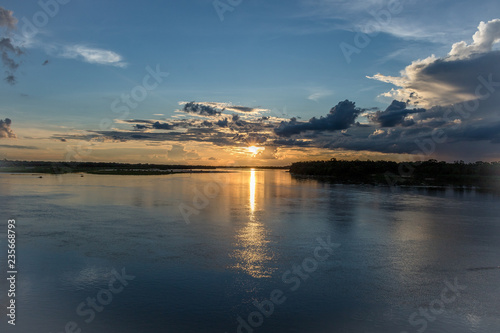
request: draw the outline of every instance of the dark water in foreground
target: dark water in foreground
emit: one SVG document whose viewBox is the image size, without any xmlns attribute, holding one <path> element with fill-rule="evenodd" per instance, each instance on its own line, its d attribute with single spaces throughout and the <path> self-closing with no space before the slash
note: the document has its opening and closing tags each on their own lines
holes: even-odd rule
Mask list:
<svg viewBox="0 0 500 333">
<path fill-rule="evenodd" d="M 146 332 L 381 332 L 500 332 L 500 197 L 486 193 L 446 190 L 400 189 L 392 192 L 389 188 L 321 184 L 315 181 L 296 181 L 283 171 L 248 171 L 225 174 L 150 176 L 44 175 L 42 179 L 32 175 L 0 175 L 0 275 L 6 276 L 6 227 L 8 218 L 16 218 L 18 252 L 17 315 L 15 328 L 6 323 L 7 284 L 6 278 L 0 278 L 1 332 Z M 190 218 L 188 225 L 179 208 Z M 326 246 L 329 241 L 341 246 Z"/>
</svg>

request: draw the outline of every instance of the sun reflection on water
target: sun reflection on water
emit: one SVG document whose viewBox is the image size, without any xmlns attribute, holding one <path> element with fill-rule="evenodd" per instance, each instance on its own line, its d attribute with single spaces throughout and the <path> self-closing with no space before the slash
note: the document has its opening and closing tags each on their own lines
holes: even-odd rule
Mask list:
<svg viewBox="0 0 500 333">
<path fill-rule="evenodd" d="M 251 169 L 250 179 L 249 186 L 250 197 L 249 200 L 251 215 L 252 218 L 254 218 L 255 208 L 255 192 L 256 184 L 255 173 L 255 169 Z"/>
<path fill-rule="evenodd" d="M 236 249 L 232 256 L 237 262 L 233 267 L 241 270 L 255 278 L 266 278 L 270 277 L 275 268 L 268 265 L 274 259 L 274 255 L 269 247 L 268 231 L 265 226 L 256 215 L 258 212 L 258 197 L 256 194 L 257 185 L 256 176 L 256 172 L 253 168 L 250 172 L 249 185 L 249 211 L 248 215 L 249 221 L 244 227 L 237 231 L 236 237 Z"/>
</svg>

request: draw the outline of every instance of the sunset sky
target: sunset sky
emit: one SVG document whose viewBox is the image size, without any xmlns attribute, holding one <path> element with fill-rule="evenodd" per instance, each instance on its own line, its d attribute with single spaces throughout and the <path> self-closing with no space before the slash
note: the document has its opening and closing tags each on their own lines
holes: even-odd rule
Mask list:
<svg viewBox="0 0 500 333">
<path fill-rule="evenodd" d="M 465 1 L 325 0 L 236 0 L 138 1 L 52 0 L 32 1 L 4 0 L 0 8 L 0 51 L 2 55 L 2 79 L 0 83 L 0 159 L 78 161 L 102 161 L 220 165 L 285 165 L 298 160 L 336 159 L 444 160 L 500 160 L 500 5 L 498 0 Z"/>
</svg>

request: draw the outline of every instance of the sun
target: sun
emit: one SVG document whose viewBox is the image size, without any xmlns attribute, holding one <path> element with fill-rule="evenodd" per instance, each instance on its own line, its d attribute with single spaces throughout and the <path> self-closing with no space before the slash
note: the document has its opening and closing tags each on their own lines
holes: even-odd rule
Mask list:
<svg viewBox="0 0 500 333">
<path fill-rule="evenodd" d="M 251 146 L 247 148 L 248 152 L 249 152 L 254 155 L 256 155 L 259 151 L 260 149 L 258 147 L 254 146 Z"/>
</svg>

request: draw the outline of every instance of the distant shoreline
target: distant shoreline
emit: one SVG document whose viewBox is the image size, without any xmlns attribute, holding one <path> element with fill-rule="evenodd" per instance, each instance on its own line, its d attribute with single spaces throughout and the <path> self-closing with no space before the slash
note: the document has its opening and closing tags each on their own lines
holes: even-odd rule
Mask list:
<svg viewBox="0 0 500 333">
<path fill-rule="evenodd" d="M 210 173 L 227 173 L 237 169 L 257 169 L 288 170 L 292 177 L 299 179 L 314 179 L 335 184 L 341 184 L 430 188 L 444 188 L 451 187 L 459 189 L 500 189 L 500 162 L 484 162 L 466 163 L 459 161 L 453 163 L 441 162 L 430 160 L 422 162 L 360 161 L 344 161 L 333 159 L 327 161 L 296 162 L 289 166 L 272 167 L 268 166 L 221 166 L 138 164 L 91 162 L 49 162 L 27 161 L 0 161 L 0 173 L 33 174 L 81 174 L 104 175 L 139 175 L 137 176 Z"/>
<path fill-rule="evenodd" d="M 82 173 L 104 175 L 164 175 L 184 173 L 221 173 L 230 171 L 222 171 L 219 169 L 279 169 L 288 170 L 290 166 L 282 167 L 252 166 L 218 166 L 190 165 L 176 165 L 144 164 L 113 163 L 101 162 L 69 162 L 9 161 L 5 160 L 0 162 L 0 173 L 20 173 L 43 174 L 59 174 Z"/>
<path fill-rule="evenodd" d="M 333 159 L 329 161 L 298 162 L 291 165 L 290 172 L 292 177 L 306 179 L 315 179 L 337 184 L 346 184 L 408 187 L 433 188 L 444 188 L 451 187 L 459 189 L 500 189 L 500 162 L 478 162 L 466 164 L 462 160 L 453 163 L 439 162 L 435 160 L 430 160 L 423 162 L 404 162 L 400 163 L 383 161 L 338 161 Z"/>
</svg>

